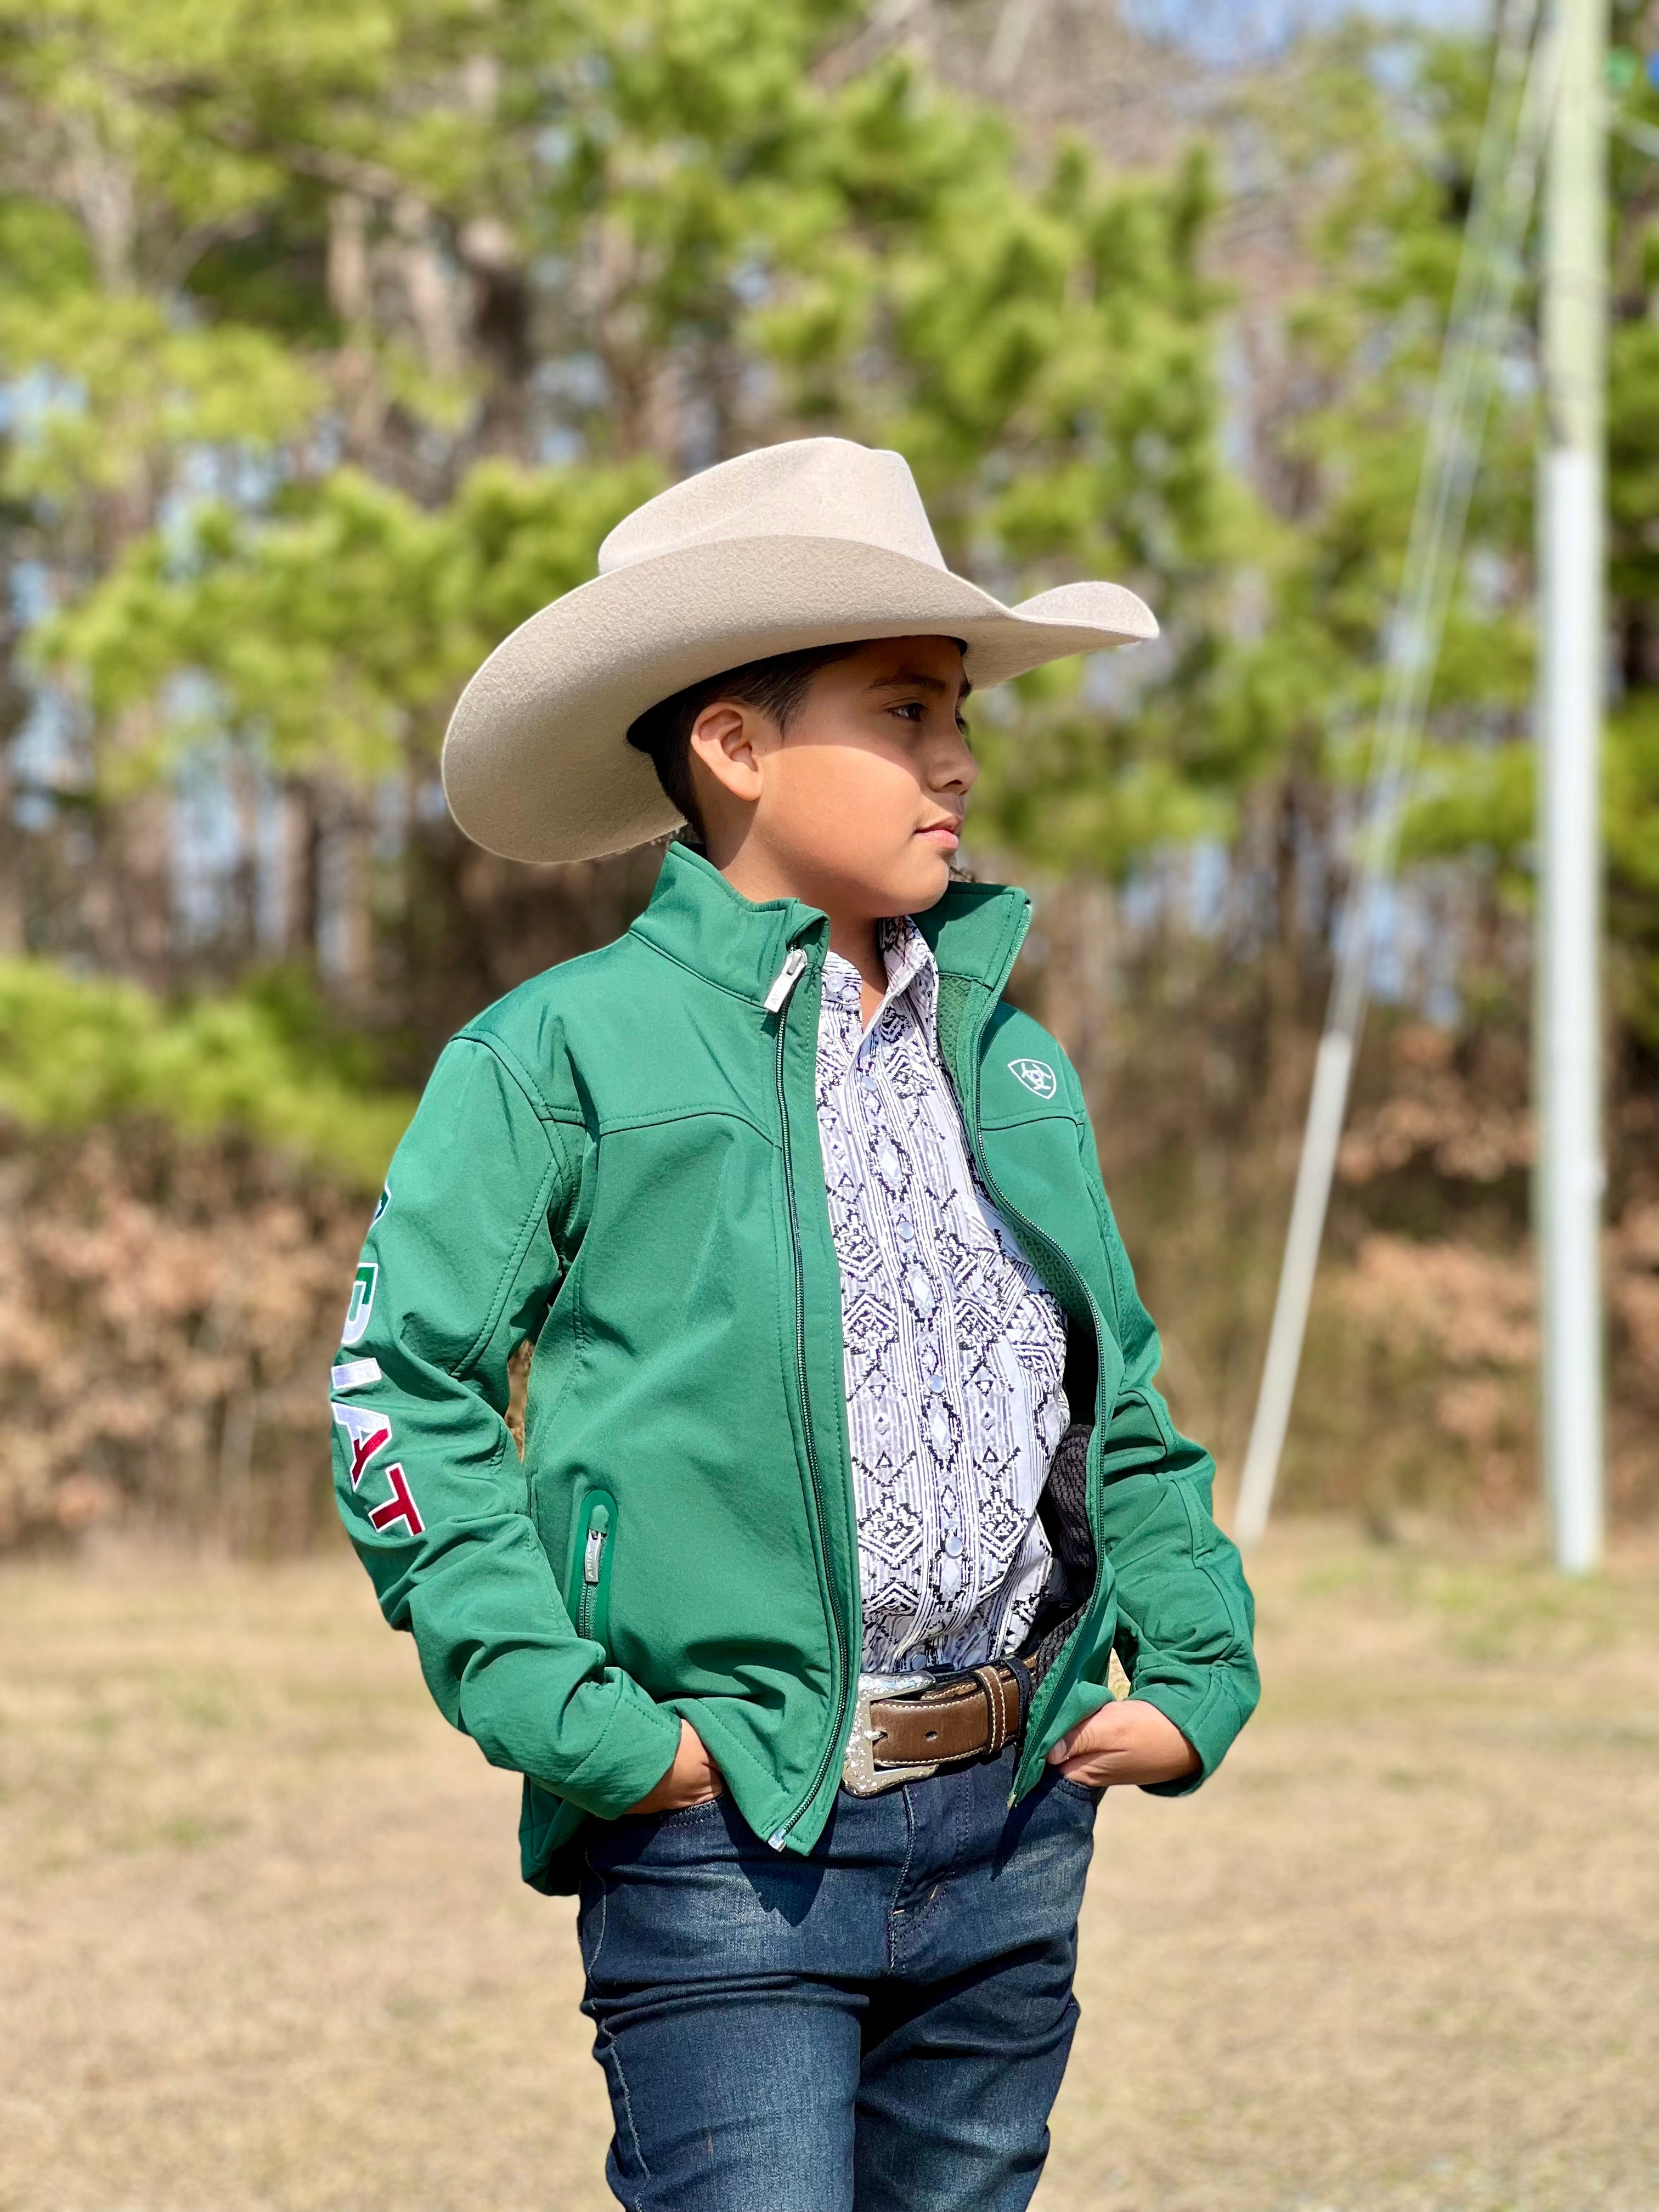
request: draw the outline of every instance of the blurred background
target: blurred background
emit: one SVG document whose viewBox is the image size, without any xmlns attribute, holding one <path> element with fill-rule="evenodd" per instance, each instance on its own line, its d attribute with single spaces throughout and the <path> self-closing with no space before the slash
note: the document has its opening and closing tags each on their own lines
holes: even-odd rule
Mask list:
<svg viewBox="0 0 1659 2212">
<path fill-rule="evenodd" d="M 479 1006 L 550 962 L 605 942 L 648 896 L 658 855 L 534 871 L 469 847 L 447 818 L 435 772 L 461 683 L 506 631 L 592 571 L 597 543 L 653 490 L 726 454 L 833 431 L 910 461 L 951 567 L 1012 599 L 1079 574 L 1132 584 L 1164 634 L 1151 647 L 1060 665 L 969 707 L 983 767 L 964 857 L 975 873 L 1028 883 L 1038 916 L 1012 985 L 1082 1071 L 1177 1419 L 1212 1443 L 1225 1512 L 1248 1437 L 1492 64 L 1484 3 L 1363 15 L 1334 0 L 0 0 L 0 1831 L 15 1849 L 18 2083 L 0 2203 L 576 2206 L 601 2203 L 602 2099 L 572 2012 L 574 1948 L 559 1909 L 512 1893 L 510 1793 L 422 1703 L 340 1553 L 321 1384 L 372 1198 L 445 1037 Z M 1372 989 L 1279 1492 L 1262 1559 L 1264 1648 L 1278 1660 L 1261 1722 L 1171 1844 L 1177 1822 L 1141 1800 L 1114 1830 L 1133 1884 L 1208 1917 L 1172 1964 L 1122 1893 L 1102 1899 L 1096 2055 L 1070 2087 L 1042 2203 L 1630 2208 L 1659 2203 L 1651 1878 L 1659 1507 L 1659 7 L 1613 6 L 1609 100 L 1608 714 L 1604 745 L 1608 1500 L 1604 1576 L 1553 1584 L 1540 1559 L 1536 1288 L 1531 1231 L 1537 238 L 1501 349 L 1400 867 L 1377 908 Z M 543 2042 L 572 2053 L 568 2110 L 548 2106 Z M 1138 2043 L 1121 2032 L 1115 1960 L 1141 1988 Z"/>
</svg>

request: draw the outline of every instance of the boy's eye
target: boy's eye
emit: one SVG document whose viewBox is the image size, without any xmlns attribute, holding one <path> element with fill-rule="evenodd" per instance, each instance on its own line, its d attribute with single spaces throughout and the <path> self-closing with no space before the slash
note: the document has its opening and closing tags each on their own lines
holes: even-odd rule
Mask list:
<svg viewBox="0 0 1659 2212">
<path fill-rule="evenodd" d="M 924 719 L 927 711 L 927 702 L 921 701 L 897 702 L 889 711 L 918 723 Z M 964 719 L 958 714 L 954 720 L 958 734 L 965 739 L 969 735 L 968 726 Z"/>
</svg>

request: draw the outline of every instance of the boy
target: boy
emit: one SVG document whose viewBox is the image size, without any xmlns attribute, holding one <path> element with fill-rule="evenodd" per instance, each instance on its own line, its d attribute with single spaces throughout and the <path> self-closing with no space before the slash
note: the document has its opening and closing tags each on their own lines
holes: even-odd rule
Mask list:
<svg viewBox="0 0 1659 2212">
<path fill-rule="evenodd" d="M 606 2175 L 619 2202 L 654 2212 L 1001 2212 L 1030 2202 L 1073 2033 L 1076 1927 L 1097 1802 L 1115 1782 L 1182 1795 L 1211 1773 L 1256 1700 L 1250 1601 L 1236 1553 L 1209 1518 L 1210 1461 L 1175 1431 L 1152 1382 L 1159 1353 L 1105 1200 L 1078 1079 L 1054 1041 L 1000 997 L 1029 918 L 1024 893 L 950 881 L 975 765 L 959 715 L 969 685 L 1156 632 L 1140 601 L 1113 585 L 1066 586 L 1011 610 L 945 569 L 901 457 L 815 438 L 726 462 L 650 501 L 606 539 L 596 580 L 544 610 L 497 649 L 463 695 L 445 744 L 445 787 L 462 828 L 498 853 L 559 860 L 620 849 L 683 823 L 647 909 L 619 941 L 533 980 L 478 1017 L 447 1048 L 393 1163 L 358 1272 L 333 1381 L 340 1506 L 392 1625 L 409 1630 L 444 1715 L 525 1781 L 524 1876 L 544 1892 L 578 1892 L 586 1996 L 617 2121 Z M 522 1463 L 504 1424 L 509 1355 L 532 1342 Z M 1115 1647 L 1131 1681 L 1122 1703 L 1106 1686 Z"/>
</svg>

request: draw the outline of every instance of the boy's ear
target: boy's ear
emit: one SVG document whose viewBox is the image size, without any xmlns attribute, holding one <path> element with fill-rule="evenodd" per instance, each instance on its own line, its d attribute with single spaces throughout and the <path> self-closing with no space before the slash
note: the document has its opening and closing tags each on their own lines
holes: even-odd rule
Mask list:
<svg viewBox="0 0 1659 2212">
<path fill-rule="evenodd" d="M 750 805 L 759 799 L 761 782 L 760 753 L 765 747 L 765 734 L 771 727 L 754 708 L 728 701 L 717 701 L 701 710 L 688 738 L 691 759 L 731 797 Z"/>
</svg>

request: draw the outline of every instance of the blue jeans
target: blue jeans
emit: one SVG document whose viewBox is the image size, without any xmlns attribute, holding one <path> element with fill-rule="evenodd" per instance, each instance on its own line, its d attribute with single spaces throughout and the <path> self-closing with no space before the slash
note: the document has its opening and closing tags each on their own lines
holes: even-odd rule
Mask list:
<svg viewBox="0 0 1659 2212">
<path fill-rule="evenodd" d="M 810 1857 L 778 1855 L 749 1830 L 726 1796 L 678 1812 L 590 1823 L 579 1919 L 586 1996 L 616 2123 L 605 2172 L 614 2195 L 634 2212 L 1022 2212 L 1034 2191 L 1048 2146 L 1048 2116 L 1061 2081 L 1079 2012 L 1073 1993 L 1077 1924 L 1099 1796 L 1049 1770 L 1028 1797 L 1008 1809 L 1016 1748 L 867 1799 L 842 1791 Z"/>
</svg>

